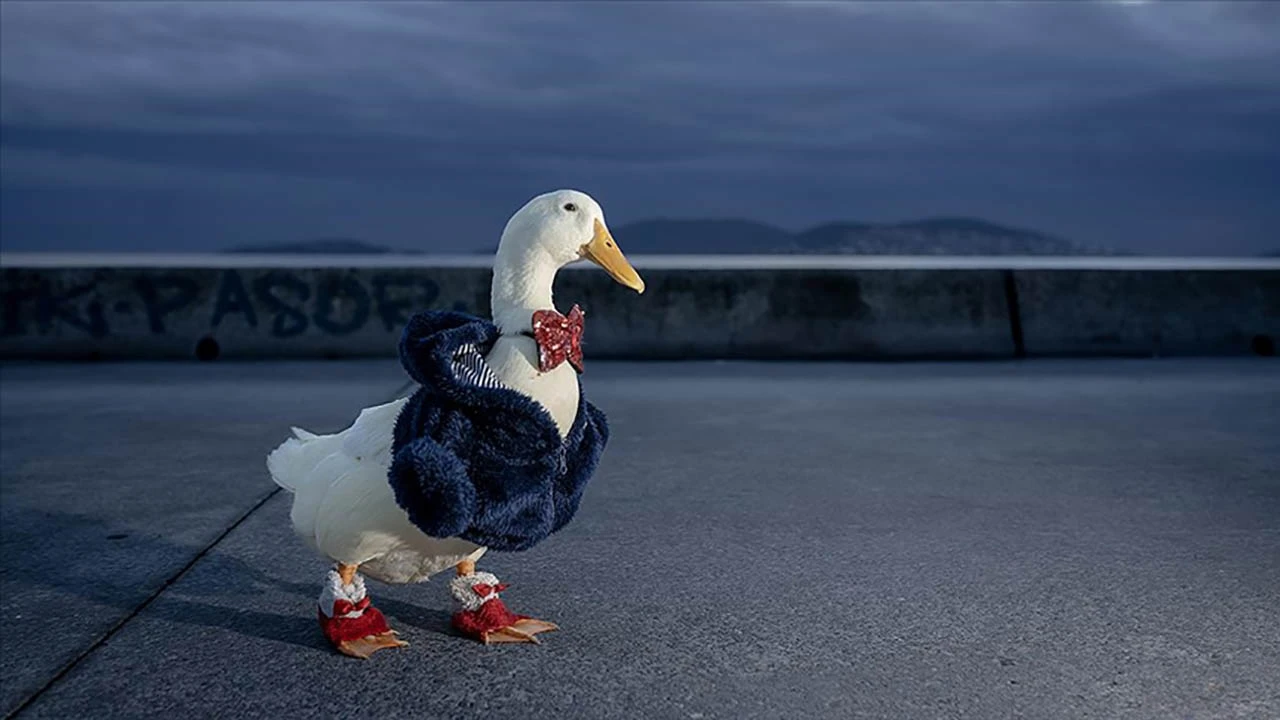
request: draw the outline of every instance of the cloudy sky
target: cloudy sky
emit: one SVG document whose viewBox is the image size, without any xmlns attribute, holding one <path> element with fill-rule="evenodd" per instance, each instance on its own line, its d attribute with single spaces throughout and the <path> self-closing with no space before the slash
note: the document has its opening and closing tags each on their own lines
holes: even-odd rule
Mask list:
<svg viewBox="0 0 1280 720">
<path fill-rule="evenodd" d="M 556 3 L 126 2 L 4 2 L 0 4 L 0 238 L 5 249 L 205 251 L 232 245 L 339 235 L 448 253 L 492 246 L 507 216 L 533 194 L 561 187 L 579 187 L 601 200 L 612 226 L 647 217 L 746 217 L 796 229 L 831 220 L 891 221 L 942 215 L 975 216 L 1129 250 L 1170 254 L 1243 254 L 1280 246 L 1280 2 L 748 2 Z"/>
</svg>

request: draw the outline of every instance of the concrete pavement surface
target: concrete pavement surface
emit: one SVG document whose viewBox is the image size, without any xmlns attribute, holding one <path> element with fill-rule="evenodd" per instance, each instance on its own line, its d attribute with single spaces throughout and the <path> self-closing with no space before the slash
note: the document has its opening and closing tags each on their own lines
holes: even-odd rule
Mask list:
<svg viewBox="0 0 1280 720">
<path fill-rule="evenodd" d="M 22 718 L 826 718 L 1280 718 L 1280 366 L 1273 360 L 1088 360 L 968 363 L 592 363 L 584 377 L 587 393 L 611 418 L 613 441 L 572 525 L 526 554 L 489 554 L 480 564 L 512 585 L 503 597 L 516 610 L 560 623 L 541 646 L 482 646 L 451 631 L 446 577 L 410 587 L 369 583 L 371 596 L 411 646 L 358 662 L 329 650 L 314 618 L 325 563 L 294 537 L 288 523 L 289 495 L 274 492 L 264 457 L 296 425 L 318 432 L 338 431 L 364 407 L 393 398 L 405 378 L 395 362 L 0 364 L 0 667 L 2 712 Z"/>
</svg>

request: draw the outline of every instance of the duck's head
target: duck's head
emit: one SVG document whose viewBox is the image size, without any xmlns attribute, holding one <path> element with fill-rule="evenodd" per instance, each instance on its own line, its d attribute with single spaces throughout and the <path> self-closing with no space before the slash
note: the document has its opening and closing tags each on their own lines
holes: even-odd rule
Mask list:
<svg viewBox="0 0 1280 720">
<path fill-rule="evenodd" d="M 503 232 L 498 251 L 499 258 L 530 267 L 541 265 L 555 270 L 579 260 L 588 260 L 600 266 L 617 282 L 642 294 L 646 285 L 623 253 L 609 231 L 600 205 L 586 193 L 574 190 L 560 190 L 534 197 L 510 218 Z"/>
</svg>

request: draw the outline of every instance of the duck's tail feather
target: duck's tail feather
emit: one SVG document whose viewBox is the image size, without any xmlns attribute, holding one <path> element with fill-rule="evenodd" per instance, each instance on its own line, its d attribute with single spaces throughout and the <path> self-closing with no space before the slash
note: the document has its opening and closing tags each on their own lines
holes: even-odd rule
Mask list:
<svg viewBox="0 0 1280 720">
<path fill-rule="evenodd" d="M 291 427 L 291 430 L 296 438 L 300 440 L 312 440 L 320 436 L 298 427 Z"/>
<path fill-rule="evenodd" d="M 331 450 L 324 446 L 328 443 L 318 442 L 323 437 L 294 426 L 292 430 L 294 437 L 287 440 L 269 454 L 267 460 L 267 466 L 273 481 L 282 488 L 292 493 L 296 491 L 300 482 L 304 481 Z"/>
</svg>

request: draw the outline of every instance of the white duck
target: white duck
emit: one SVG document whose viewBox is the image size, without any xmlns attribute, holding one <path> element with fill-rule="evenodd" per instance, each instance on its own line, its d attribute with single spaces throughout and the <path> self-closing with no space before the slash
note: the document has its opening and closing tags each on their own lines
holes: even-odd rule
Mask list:
<svg viewBox="0 0 1280 720">
<path fill-rule="evenodd" d="M 320 601 L 321 625 L 340 652 L 366 658 L 378 649 L 403 645 L 376 609 L 369 607 L 358 570 L 388 584 L 420 582 L 447 568 L 456 567 L 459 575 L 470 574 L 486 549 L 463 539 L 430 537 L 413 525 L 397 502 L 387 478 L 396 419 L 407 398 L 363 410 L 348 429 L 333 435 L 315 435 L 294 427 L 294 435 L 270 454 L 267 465 L 274 481 L 294 494 L 290 520 L 297 534 L 320 554 L 336 563 Z M 542 310 L 553 310 L 552 285 L 559 269 L 582 258 L 595 262 L 621 284 L 643 293 L 644 283 L 612 239 L 599 204 L 583 192 L 563 190 L 536 196 L 511 217 L 502 234 L 494 265 L 491 298 L 493 321 L 502 333 L 484 359 L 501 383 L 540 403 L 548 412 L 564 438 L 575 422 L 579 399 L 577 371 L 567 362 L 541 373 L 537 342 L 530 336 L 533 314 Z M 510 640 L 532 640 L 532 635 L 556 626 L 531 619 L 513 631 Z"/>
</svg>

